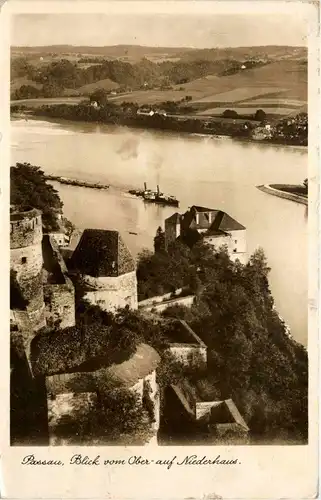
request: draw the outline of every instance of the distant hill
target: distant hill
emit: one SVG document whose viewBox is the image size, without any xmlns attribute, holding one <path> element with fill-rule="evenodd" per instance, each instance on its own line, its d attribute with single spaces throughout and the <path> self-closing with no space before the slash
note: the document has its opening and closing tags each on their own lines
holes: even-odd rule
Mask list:
<svg viewBox="0 0 321 500">
<path fill-rule="evenodd" d="M 207 109 L 218 103 L 236 104 L 260 96 L 297 100 L 304 106 L 307 100 L 307 49 L 303 47 L 274 46 L 200 49 L 132 46 L 122 45 L 110 47 L 87 47 L 60 45 L 43 47 L 13 47 L 11 55 L 11 99 L 20 99 L 85 95 L 101 88 L 112 90 L 120 87 L 125 91 L 131 92 L 131 100 L 141 104 L 152 104 L 189 98 L 198 110 Z M 123 96 L 115 96 L 115 100 L 123 99 Z M 233 94 L 219 95 L 236 90 Z"/>
<path fill-rule="evenodd" d="M 242 60 L 254 58 L 261 59 L 278 60 L 286 58 L 301 59 L 307 59 L 307 47 L 277 46 L 255 46 L 253 47 L 246 47 L 218 48 L 186 50 L 177 53 L 175 57 L 179 57 L 184 61 L 206 60 L 210 61 L 224 59 L 233 59 L 241 61 Z"/>
<path fill-rule="evenodd" d="M 150 56 L 157 55 L 162 56 L 166 55 L 174 57 L 178 53 L 182 54 L 186 51 L 191 51 L 191 48 L 175 47 L 151 47 L 135 45 L 122 45 L 97 47 L 85 46 L 61 45 L 54 45 L 50 46 L 39 46 L 29 47 L 27 46 L 11 47 L 11 54 L 24 55 L 58 54 L 63 55 L 70 54 L 82 56 L 85 55 L 110 57 L 111 58 L 122 58 L 127 57 L 131 59 L 138 60 Z"/>
<path fill-rule="evenodd" d="M 12 55 L 23 55 L 28 56 L 45 54 L 68 55 L 66 54 L 83 56 L 86 55 L 97 56 L 101 56 L 109 58 L 127 58 L 137 60 L 150 57 L 157 56 L 161 58 L 166 55 L 171 58 L 179 58 L 186 61 L 203 60 L 216 61 L 222 59 L 232 59 L 241 60 L 247 58 L 260 58 L 279 59 L 291 57 L 292 58 L 307 58 L 307 47 L 277 46 L 228 47 L 224 48 L 211 48 L 199 49 L 184 47 L 155 47 L 135 45 L 93 46 L 53 45 L 51 46 L 15 46 L 11 47 L 11 51 Z"/>
</svg>

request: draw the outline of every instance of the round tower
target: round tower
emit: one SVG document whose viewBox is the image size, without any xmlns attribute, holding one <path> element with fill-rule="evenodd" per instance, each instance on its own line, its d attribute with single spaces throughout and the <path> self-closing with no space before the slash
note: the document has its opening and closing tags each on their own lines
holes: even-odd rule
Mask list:
<svg viewBox="0 0 321 500">
<path fill-rule="evenodd" d="M 42 268 L 43 264 L 42 249 L 42 217 L 40 211 L 31 207 L 10 207 L 10 268 L 15 273 L 15 277 L 20 289 L 22 297 L 26 302 L 26 308 L 30 324 L 34 330 L 38 329 L 45 325 L 44 310 L 44 301 L 42 281 Z"/>
</svg>

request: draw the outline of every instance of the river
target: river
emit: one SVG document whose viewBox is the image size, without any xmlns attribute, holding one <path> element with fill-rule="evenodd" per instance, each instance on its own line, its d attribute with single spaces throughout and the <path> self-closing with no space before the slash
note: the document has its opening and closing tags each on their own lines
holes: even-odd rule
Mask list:
<svg viewBox="0 0 321 500">
<path fill-rule="evenodd" d="M 132 129 L 122 127 L 81 123 L 17 119 L 12 121 L 11 138 L 11 163 L 26 162 L 39 166 L 47 173 L 91 181 L 98 181 L 112 185 L 109 191 L 98 191 L 84 188 L 55 184 L 64 203 L 64 214 L 79 228 L 106 228 L 119 230 L 130 249 L 135 255 L 143 248 L 152 248 L 154 235 L 158 226 L 164 226 L 164 219 L 175 212 L 176 208 L 145 205 L 142 200 L 126 194 L 127 188 L 141 188 L 145 180 L 151 189 L 158 184 L 165 193 L 175 195 L 180 201 L 180 212 L 184 211 L 193 204 L 222 209 L 247 227 L 247 243 L 249 255 L 258 247 L 263 247 L 271 268 L 270 282 L 277 309 L 290 327 L 294 338 L 306 346 L 307 340 L 307 300 L 308 281 L 307 262 L 308 240 L 307 207 L 263 193 L 257 189 L 257 185 L 273 183 L 301 183 L 307 176 L 307 150 L 303 148 L 266 145 L 254 143 L 239 143 L 227 138 L 214 138 Z"/>
</svg>

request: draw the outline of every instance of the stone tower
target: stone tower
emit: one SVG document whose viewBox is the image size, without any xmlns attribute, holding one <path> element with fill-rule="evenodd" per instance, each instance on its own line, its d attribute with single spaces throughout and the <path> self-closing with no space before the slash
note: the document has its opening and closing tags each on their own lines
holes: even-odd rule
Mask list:
<svg viewBox="0 0 321 500">
<path fill-rule="evenodd" d="M 42 282 L 42 269 L 43 265 L 42 248 L 42 217 L 40 211 L 29 207 L 20 208 L 10 207 L 10 269 L 14 272 L 23 300 L 26 302 L 24 314 L 29 325 L 34 332 L 45 325 L 45 317 L 44 313 L 45 309 Z M 24 316 L 17 314 L 18 319 Z M 24 325 L 18 325 L 23 328 Z"/>
</svg>

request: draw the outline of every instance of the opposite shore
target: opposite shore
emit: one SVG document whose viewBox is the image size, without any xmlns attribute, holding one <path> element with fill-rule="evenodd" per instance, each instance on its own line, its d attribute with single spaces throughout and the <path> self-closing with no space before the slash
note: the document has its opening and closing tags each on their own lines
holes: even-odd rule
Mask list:
<svg viewBox="0 0 321 500">
<path fill-rule="evenodd" d="M 235 140 L 248 143 L 254 143 L 307 148 L 307 138 L 299 136 L 288 136 L 282 132 L 278 135 L 264 134 L 259 138 L 253 134 L 253 126 L 247 125 L 246 123 L 224 118 L 206 121 L 189 115 L 170 115 L 164 116 L 158 115 L 150 116 L 138 115 L 134 112 L 115 108 L 109 109 L 101 108 L 97 109 L 89 105 L 73 105 L 67 104 L 45 105 L 33 108 L 29 108 L 24 105 L 20 106 L 14 104 L 11 108 L 11 116 L 15 118 L 21 118 L 30 119 L 35 118 L 67 120 L 73 122 L 78 122 L 102 124 L 108 124 L 150 130 L 157 130 L 195 135 L 229 138 Z M 260 129 L 263 127 L 258 127 L 256 129 Z"/>
</svg>

